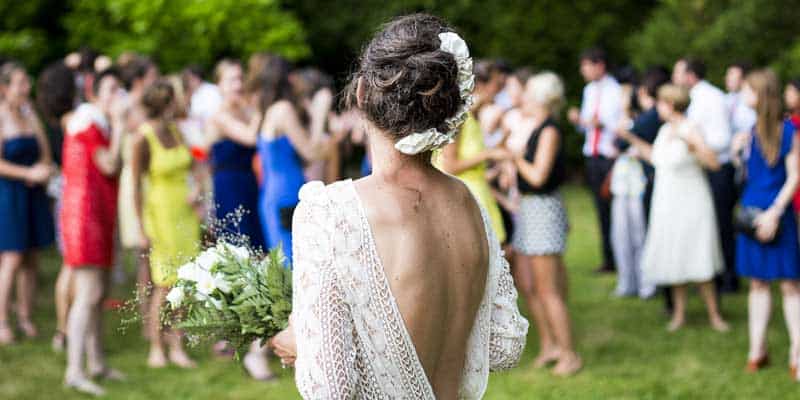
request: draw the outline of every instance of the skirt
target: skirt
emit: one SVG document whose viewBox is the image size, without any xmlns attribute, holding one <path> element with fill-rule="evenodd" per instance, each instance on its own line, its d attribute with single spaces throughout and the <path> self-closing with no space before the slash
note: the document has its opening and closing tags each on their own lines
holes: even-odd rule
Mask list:
<svg viewBox="0 0 800 400">
<path fill-rule="evenodd" d="M 559 193 L 555 192 L 550 194 L 523 195 L 520 200 L 519 208 L 515 222 L 512 243 L 513 248 L 521 254 L 530 256 L 559 255 L 565 252 L 567 235 L 569 228 L 567 214 L 563 202 Z"/>
</svg>

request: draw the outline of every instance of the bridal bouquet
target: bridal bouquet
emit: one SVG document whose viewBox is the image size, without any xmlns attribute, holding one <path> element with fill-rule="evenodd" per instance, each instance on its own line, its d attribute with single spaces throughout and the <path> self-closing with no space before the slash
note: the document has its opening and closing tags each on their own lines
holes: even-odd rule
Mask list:
<svg viewBox="0 0 800 400">
<path fill-rule="evenodd" d="M 247 248 L 221 241 L 214 246 L 199 254 L 195 259 L 179 268 L 177 272 L 178 280 L 167 296 L 170 307 L 168 312 L 176 327 L 185 331 L 190 339 L 225 340 L 238 350 L 259 339 L 263 342 L 287 327 L 291 306 L 291 271 L 285 267 L 285 258 L 280 248 L 271 251 L 264 257 L 257 256 Z"/>
</svg>

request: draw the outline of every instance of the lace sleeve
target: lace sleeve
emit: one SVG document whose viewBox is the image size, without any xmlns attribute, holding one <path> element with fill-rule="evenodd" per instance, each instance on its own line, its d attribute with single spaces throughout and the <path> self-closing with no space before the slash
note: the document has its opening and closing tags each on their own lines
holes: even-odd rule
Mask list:
<svg viewBox="0 0 800 400">
<path fill-rule="evenodd" d="M 334 211 L 325 198 L 324 188 L 320 188 L 310 195 L 307 189 L 296 210 L 293 222 L 293 247 L 294 261 L 293 284 L 293 322 L 297 346 L 296 373 L 295 380 L 300 393 L 304 399 L 347 399 L 355 397 L 356 388 L 353 324 L 349 308 L 346 304 L 333 267 L 333 226 L 330 215 Z"/>
<path fill-rule="evenodd" d="M 490 338 L 489 347 L 490 371 L 496 371 L 509 369 L 516 366 L 525 347 L 528 328 L 528 321 L 520 314 L 517 303 L 517 292 L 510 272 L 509 265 L 499 248 L 495 251 L 496 258 L 493 262 L 495 266 L 497 283 L 495 295 L 492 304 Z"/>
</svg>

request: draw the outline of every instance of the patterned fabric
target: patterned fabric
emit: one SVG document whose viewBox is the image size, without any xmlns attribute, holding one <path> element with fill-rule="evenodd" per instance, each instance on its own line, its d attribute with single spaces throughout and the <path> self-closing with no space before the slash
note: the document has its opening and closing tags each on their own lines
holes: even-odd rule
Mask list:
<svg viewBox="0 0 800 400">
<path fill-rule="evenodd" d="M 560 194 L 556 192 L 552 194 L 523 195 L 520 200 L 519 208 L 515 222 L 515 229 L 512 239 L 512 245 L 514 249 L 525 255 L 533 256 L 563 254 L 565 250 L 568 230 L 568 218 Z"/>
<path fill-rule="evenodd" d="M 110 142 L 108 137 L 110 129 L 101 111 L 91 104 L 82 104 L 76 110 L 68 125 L 63 147 L 63 169 L 64 183 L 60 221 L 64 246 L 64 262 L 74 268 L 89 266 L 110 269 L 113 262 L 114 244 L 114 234 L 117 216 L 117 178 L 103 175 L 94 163 L 95 152 L 109 147 Z"/>
<path fill-rule="evenodd" d="M 368 222 L 351 181 L 344 181 L 326 187 L 320 182 L 308 183 L 301 191 L 294 222 L 294 278 L 293 320 L 297 341 L 296 382 L 301 395 L 307 399 L 434 399 L 434 394 L 403 321 L 380 262 Z M 467 351 L 459 399 L 480 399 L 486 391 L 489 370 L 509 369 L 517 363 L 524 347 L 528 324 L 516 307 L 517 294 L 506 262 L 484 210 L 483 218 L 490 245 L 490 264 L 485 291 L 467 347 Z"/>
<path fill-rule="evenodd" d="M 192 160 L 189 150 L 181 143 L 171 148 L 164 148 L 150 125 L 143 125 L 140 129 L 149 145 L 148 187 L 144 197 L 143 220 L 146 233 L 151 242 L 150 263 L 152 280 L 155 285 L 166 287 L 171 286 L 177 278 L 177 267 L 198 253 L 200 236 L 200 220 L 188 202 L 189 194 L 188 178 Z M 173 130 L 174 137 L 179 138 L 178 133 Z"/>
</svg>

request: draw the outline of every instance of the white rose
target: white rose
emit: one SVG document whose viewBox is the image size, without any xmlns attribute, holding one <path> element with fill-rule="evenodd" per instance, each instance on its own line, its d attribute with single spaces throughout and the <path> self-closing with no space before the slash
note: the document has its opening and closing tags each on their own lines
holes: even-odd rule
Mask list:
<svg viewBox="0 0 800 400">
<path fill-rule="evenodd" d="M 185 297 L 185 294 L 182 288 L 178 287 L 174 287 L 169 292 L 166 297 L 167 300 L 171 305 L 173 309 L 180 307 Z"/>
<path fill-rule="evenodd" d="M 218 263 L 222 261 L 223 259 L 217 252 L 215 248 L 212 248 L 207 250 L 202 253 L 196 258 L 195 263 L 203 270 L 208 271 L 214 266 Z"/>
<path fill-rule="evenodd" d="M 250 258 L 250 254 L 249 250 L 245 247 L 241 246 L 236 246 L 228 243 L 224 243 L 220 246 L 224 249 L 233 255 L 236 259 L 240 261 L 244 261 Z"/>
<path fill-rule="evenodd" d="M 191 262 L 186 264 L 185 264 L 178 269 L 177 274 L 178 279 L 181 280 L 193 282 L 197 282 L 198 277 L 199 267 Z"/>
<path fill-rule="evenodd" d="M 207 296 L 211 294 L 217 287 L 214 278 L 210 272 L 203 270 L 198 271 L 196 288 L 198 292 L 202 294 Z"/>
<path fill-rule="evenodd" d="M 440 49 L 448 52 L 459 58 L 464 58 L 469 57 L 469 51 L 466 42 L 457 34 L 453 32 L 445 32 L 438 35 L 441 42 Z"/>
</svg>

